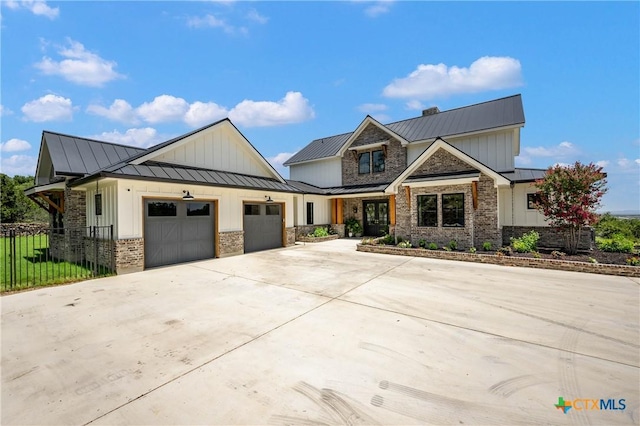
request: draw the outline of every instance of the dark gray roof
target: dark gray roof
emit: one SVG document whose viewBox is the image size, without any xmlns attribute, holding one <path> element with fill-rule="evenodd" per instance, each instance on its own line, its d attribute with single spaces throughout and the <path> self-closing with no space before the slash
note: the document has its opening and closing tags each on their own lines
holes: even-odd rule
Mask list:
<svg viewBox="0 0 640 426">
<path fill-rule="evenodd" d="M 390 182 L 386 183 L 376 184 L 356 185 L 337 187 L 325 188 L 327 195 L 336 195 L 357 194 L 361 193 L 382 192 L 387 188 Z"/>
<path fill-rule="evenodd" d="M 267 190 L 283 192 L 300 192 L 296 187 L 284 184 L 275 179 L 236 173 L 181 166 L 172 164 L 149 161 L 139 165 L 125 164 L 118 168 L 88 176 L 73 182 L 72 186 L 76 186 L 98 177 L 111 177 L 160 181 L 180 183 L 188 183 L 202 185 L 212 185 L 224 187 L 231 187 Z"/>
<path fill-rule="evenodd" d="M 512 172 L 505 172 L 500 174 L 509 180 L 516 183 L 521 182 L 533 182 L 544 177 L 546 170 L 542 169 L 531 169 L 517 168 Z"/>
<path fill-rule="evenodd" d="M 56 175 L 83 175 L 90 174 L 114 164 L 128 159 L 135 155 L 145 151 L 144 149 L 116 144 L 52 132 L 44 131 L 43 138 L 46 142 Z"/>
<path fill-rule="evenodd" d="M 293 180 L 286 180 L 287 184 L 295 188 L 302 193 L 309 194 L 326 195 L 327 193 L 326 189 L 320 188 L 319 187 L 302 182 Z"/>
<path fill-rule="evenodd" d="M 466 172 L 447 173 L 443 173 L 435 175 L 428 175 L 412 176 L 406 179 L 405 182 L 418 182 L 437 181 L 445 179 L 455 179 L 472 178 L 476 178 L 480 176 L 480 171 L 464 171 Z"/>
<path fill-rule="evenodd" d="M 432 115 L 422 116 L 384 125 L 387 129 L 412 142 L 473 132 L 515 125 L 524 125 L 525 119 L 521 96 L 519 94 L 508 97 L 441 112 Z M 315 140 L 285 162 L 284 166 L 302 162 L 335 156 L 354 132 L 343 134 Z"/>
</svg>

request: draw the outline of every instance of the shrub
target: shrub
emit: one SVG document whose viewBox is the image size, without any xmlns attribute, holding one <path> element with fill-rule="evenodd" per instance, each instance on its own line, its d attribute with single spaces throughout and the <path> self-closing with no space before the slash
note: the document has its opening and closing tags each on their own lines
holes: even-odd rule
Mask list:
<svg viewBox="0 0 640 426">
<path fill-rule="evenodd" d="M 536 251 L 537 247 L 537 243 L 539 239 L 539 234 L 535 231 L 531 231 L 524 234 L 518 238 L 511 237 L 510 239 L 513 249 L 517 252 L 524 253 L 529 252 Z"/>
<path fill-rule="evenodd" d="M 595 264 L 599 263 L 598 262 L 595 258 L 591 257 L 588 258 L 588 259 L 590 263 Z"/>
<path fill-rule="evenodd" d="M 424 248 L 426 248 L 426 240 L 422 239 L 420 239 L 419 242 L 419 247 Z"/>
<path fill-rule="evenodd" d="M 475 247 L 470 247 L 469 250 L 470 253 L 476 253 L 476 251 L 477 251 Z"/>
<path fill-rule="evenodd" d="M 443 246 L 442 249 L 449 252 L 452 250 L 449 246 Z"/>
<path fill-rule="evenodd" d="M 565 256 L 565 253 L 560 251 L 552 251 L 551 254 L 552 257 L 558 259 L 560 259 Z"/>
<path fill-rule="evenodd" d="M 492 247 L 492 243 L 489 241 L 487 241 L 482 244 L 483 251 L 491 251 Z"/>
<path fill-rule="evenodd" d="M 402 248 L 412 248 L 412 245 L 410 241 L 403 241 L 398 243 L 397 247 Z"/>
<path fill-rule="evenodd" d="M 395 244 L 394 237 L 388 234 L 383 237 L 383 238 L 379 240 L 380 244 L 389 245 L 393 245 Z M 398 240 L 401 241 L 401 239 Z"/>
<path fill-rule="evenodd" d="M 623 236 L 619 234 L 614 234 L 612 238 L 609 239 L 605 238 L 596 238 L 596 244 L 599 249 L 608 252 L 631 253 L 634 248 L 634 244 L 632 240 Z"/>
<path fill-rule="evenodd" d="M 533 257 L 537 259 L 540 259 L 541 258 L 541 254 L 540 253 L 536 251 L 532 251 Z"/>
<path fill-rule="evenodd" d="M 447 245 L 450 250 L 453 251 L 457 250 L 458 244 L 456 240 L 451 240 Z"/>
<path fill-rule="evenodd" d="M 501 255 L 511 256 L 512 254 L 512 248 L 509 246 L 499 248 L 496 252 L 496 254 Z"/>
<path fill-rule="evenodd" d="M 634 256 L 626 259 L 626 263 L 631 266 L 636 266 L 640 265 L 640 258 L 638 257 Z"/>
<path fill-rule="evenodd" d="M 325 237 L 329 236 L 329 234 L 326 228 L 322 227 L 316 227 L 312 235 L 314 237 Z"/>
<path fill-rule="evenodd" d="M 437 250 L 438 248 L 437 244 L 433 242 L 432 242 L 428 244 L 427 248 L 430 250 Z"/>
</svg>

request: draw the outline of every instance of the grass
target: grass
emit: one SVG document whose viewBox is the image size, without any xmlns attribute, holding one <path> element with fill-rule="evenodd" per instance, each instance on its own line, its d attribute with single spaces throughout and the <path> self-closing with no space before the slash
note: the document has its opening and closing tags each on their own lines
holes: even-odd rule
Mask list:
<svg viewBox="0 0 640 426">
<path fill-rule="evenodd" d="M 37 236 L 16 237 L 15 254 L 16 259 L 15 269 L 11 267 L 12 263 L 9 238 L 0 238 L 0 266 L 3 270 L 0 274 L 0 292 L 21 290 L 26 288 L 59 284 L 83 280 L 94 276 L 91 263 L 87 262 L 77 263 L 52 259 L 49 250 L 48 235 L 35 235 Z M 105 275 L 109 272 L 104 268 L 100 267 L 97 275 Z M 14 281 L 12 285 L 12 274 Z"/>
</svg>

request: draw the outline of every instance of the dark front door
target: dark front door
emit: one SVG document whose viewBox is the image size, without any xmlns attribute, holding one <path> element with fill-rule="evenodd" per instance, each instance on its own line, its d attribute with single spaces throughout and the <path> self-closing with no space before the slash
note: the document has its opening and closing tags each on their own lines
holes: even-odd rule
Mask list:
<svg viewBox="0 0 640 426">
<path fill-rule="evenodd" d="M 364 235 L 369 236 L 382 236 L 388 232 L 388 212 L 389 208 L 388 201 L 363 201 L 364 221 Z"/>
</svg>

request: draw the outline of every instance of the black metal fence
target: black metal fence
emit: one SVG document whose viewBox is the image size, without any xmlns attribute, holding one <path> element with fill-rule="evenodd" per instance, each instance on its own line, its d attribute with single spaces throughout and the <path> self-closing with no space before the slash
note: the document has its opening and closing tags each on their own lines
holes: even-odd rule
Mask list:
<svg viewBox="0 0 640 426">
<path fill-rule="evenodd" d="M 73 228 L 51 228 L 28 230 L 5 229 L 2 233 L 0 247 L 0 263 L 2 270 L 0 277 L 0 292 L 11 291 L 32 287 L 75 281 L 113 274 L 115 269 L 114 258 L 113 225 Z"/>
</svg>

